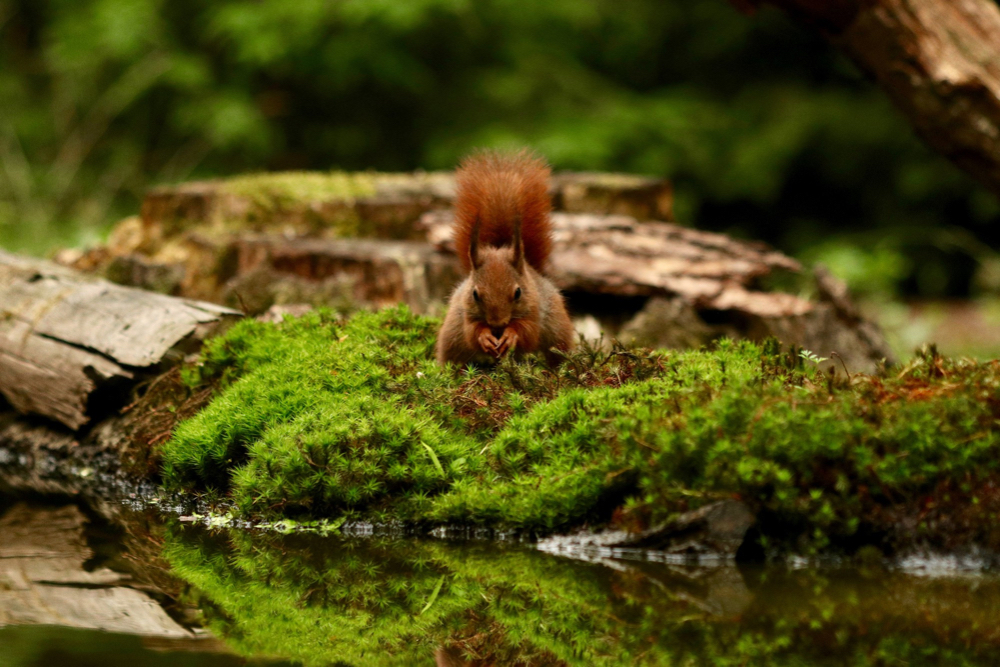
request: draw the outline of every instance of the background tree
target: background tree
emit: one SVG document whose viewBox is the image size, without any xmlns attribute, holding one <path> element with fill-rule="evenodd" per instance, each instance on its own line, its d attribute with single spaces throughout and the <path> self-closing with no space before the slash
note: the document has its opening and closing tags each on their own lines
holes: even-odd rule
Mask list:
<svg viewBox="0 0 1000 667">
<path fill-rule="evenodd" d="M 1000 8 L 994 0 L 880 0 L 873 2 L 850 0 L 819 2 L 812 0 L 775 0 L 771 3 L 785 8 L 791 15 L 818 28 L 879 83 L 927 142 L 1000 196 Z M 769 0 L 736 0 L 736 4 L 750 10 Z"/>
<path fill-rule="evenodd" d="M 94 237 L 117 218 L 134 211 L 149 184 L 264 169 L 387 169 L 450 168 L 471 146 L 530 142 L 561 168 L 621 170 L 666 175 L 676 182 L 678 219 L 701 227 L 761 238 L 807 260 L 822 258 L 863 288 L 929 296 L 960 295 L 991 288 L 1000 208 L 993 197 L 915 139 L 883 94 L 819 36 L 801 30 L 774 8 L 750 22 L 722 0 L 665 3 L 659 0 L 560 0 L 526 5 L 512 0 L 414 0 L 410 2 L 240 0 L 0 0 L 0 245 L 37 252 Z"/>
</svg>

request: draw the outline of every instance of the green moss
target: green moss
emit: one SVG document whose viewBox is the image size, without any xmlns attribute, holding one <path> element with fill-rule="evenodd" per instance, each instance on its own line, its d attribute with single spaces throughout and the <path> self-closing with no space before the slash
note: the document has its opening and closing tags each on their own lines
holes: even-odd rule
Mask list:
<svg viewBox="0 0 1000 667">
<path fill-rule="evenodd" d="M 206 409 L 180 426 L 163 450 L 164 479 L 169 486 L 226 490 L 245 514 L 296 513 L 437 524 L 459 523 L 542 533 L 608 520 L 617 507 L 616 520 L 639 528 L 720 498 L 741 497 L 759 514 L 765 539 L 780 548 L 811 549 L 888 540 L 902 515 L 926 516 L 926 510 L 987 494 L 1000 465 L 1000 364 L 944 359 L 929 350 L 890 375 L 825 376 L 807 356 L 781 350 L 774 344 L 720 342 L 715 349 L 666 354 L 582 349 L 553 373 L 537 362 L 505 362 L 492 369 L 439 369 L 431 358 L 437 322 L 396 308 L 339 321 L 319 313 L 278 325 L 245 322 L 206 348 L 201 366 L 188 377 L 192 384 L 220 382 L 223 389 Z M 963 539 L 1000 546 L 1000 537 L 985 511 L 980 521 L 967 522 Z"/>
<path fill-rule="evenodd" d="M 220 191 L 225 194 L 236 195 L 249 201 L 251 206 L 240 214 L 240 219 L 228 221 L 227 227 L 259 229 L 290 226 L 304 232 L 322 231 L 327 234 L 343 237 L 358 236 L 360 229 L 360 218 L 354 206 L 356 199 L 373 196 L 376 192 L 376 174 L 366 173 L 328 172 L 278 172 L 274 173 L 251 174 L 232 178 L 220 182 Z"/>
<path fill-rule="evenodd" d="M 277 172 L 244 175 L 227 179 L 221 182 L 221 189 L 224 193 L 247 197 L 264 206 L 286 206 L 292 204 L 306 204 L 318 201 L 342 201 L 351 203 L 357 198 L 373 196 L 376 191 L 374 175 L 362 172 Z"/>
<path fill-rule="evenodd" d="M 420 371 L 441 380 L 428 354 L 434 323 L 399 309 L 376 314 L 363 313 L 342 324 L 318 313 L 277 326 L 247 320 L 205 348 L 203 364 L 187 378 L 192 383 L 220 381 L 226 389 L 198 416 L 181 424 L 163 451 L 165 481 L 169 484 L 228 490 L 243 510 L 256 513 L 314 508 L 318 511 L 380 510 L 392 503 L 401 516 L 416 517 L 427 496 L 444 490 L 455 469 L 469 470 L 473 446 L 468 439 L 451 433 L 434 418 L 432 411 L 393 389 L 405 377 L 413 378 Z"/>
</svg>

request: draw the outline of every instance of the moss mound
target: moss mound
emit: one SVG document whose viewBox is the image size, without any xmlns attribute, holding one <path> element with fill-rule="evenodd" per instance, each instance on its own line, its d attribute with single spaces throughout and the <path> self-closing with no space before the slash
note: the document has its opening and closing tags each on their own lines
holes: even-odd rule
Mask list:
<svg viewBox="0 0 1000 667">
<path fill-rule="evenodd" d="M 319 313 L 277 325 L 246 321 L 206 347 L 201 364 L 186 378 L 194 387 L 216 382 L 220 388 L 211 405 L 180 425 L 162 452 L 166 485 L 226 492 L 244 514 L 305 513 L 423 524 L 472 524 L 542 533 L 607 519 L 638 529 L 719 498 L 740 497 L 758 511 L 765 538 L 806 549 L 900 538 L 898 526 L 908 525 L 907 539 L 957 539 L 1000 547 L 1000 534 L 993 528 L 1000 504 L 994 481 L 1000 462 L 1000 363 L 945 359 L 928 350 L 905 367 L 875 376 L 822 373 L 811 354 L 783 351 L 775 344 L 721 341 L 714 349 L 675 353 L 581 349 L 553 373 L 537 363 L 504 363 L 493 369 L 439 369 L 431 359 L 437 322 L 397 308 L 341 320 Z"/>
</svg>

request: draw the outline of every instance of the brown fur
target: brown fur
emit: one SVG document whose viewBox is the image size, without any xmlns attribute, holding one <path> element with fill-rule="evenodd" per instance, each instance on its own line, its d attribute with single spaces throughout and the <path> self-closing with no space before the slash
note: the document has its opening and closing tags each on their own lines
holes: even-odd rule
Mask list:
<svg viewBox="0 0 1000 667">
<path fill-rule="evenodd" d="M 456 220 L 456 246 L 464 268 L 469 274 L 452 295 L 446 317 L 438 336 L 437 355 L 439 363 L 451 362 L 461 364 L 499 358 L 510 351 L 518 356 L 541 350 L 552 364 L 560 358 L 552 349 L 567 351 L 573 347 L 574 332 L 562 295 L 541 273 L 551 251 L 550 202 L 548 191 L 549 169 L 541 159 L 525 151 L 515 153 L 481 152 L 466 159 L 457 173 Z"/>
<path fill-rule="evenodd" d="M 520 216 L 523 245 L 527 262 L 539 272 L 543 272 L 551 250 L 551 228 L 549 218 L 551 203 L 549 188 L 550 169 L 542 159 L 526 150 L 516 152 L 480 151 L 466 158 L 456 172 L 455 229 L 455 245 L 464 272 L 473 270 L 469 253 L 477 220 L 480 225 L 478 240 L 482 245 L 498 247 L 513 246 L 514 222 Z"/>
</svg>

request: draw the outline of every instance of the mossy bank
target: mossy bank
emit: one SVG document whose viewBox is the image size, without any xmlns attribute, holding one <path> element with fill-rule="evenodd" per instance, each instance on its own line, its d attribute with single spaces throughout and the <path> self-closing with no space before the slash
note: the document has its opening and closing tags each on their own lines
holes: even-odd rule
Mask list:
<svg viewBox="0 0 1000 667">
<path fill-rule="evenodd" d="M 335 518 L 404 524 L 419 530 L 441 525 L 479 526 L 534 535 L 605 524 L 636 530 L 722 498 L 741 498 L 757 515 L 761 543 L 777 551 L 854 550 L 871 543 L 887 551 L 902 546 L 1000 548 L 998 473 L 1000 466 L 1000 363 L 945 359 L 928 350 L 906 364 L 874 376 L 820 371 L 815 355 L 768 344 L 721 341 L 712 349 L 684 352 L 580 349 L 553 372 L 538 363 L 505 362 L 492 369 L 439 369 L 431 354 L 438 321 L 397 308 L 341 319 L 323 312 L 274 324 L 247 320 L 207 346 L 198 364 L 185 370 L 184 380 L 194 394 L 213 387 L 213 400 L 180 425 L 160 450 L 164 485 L 228 498 L 244 516 Z"/>
</svg>

